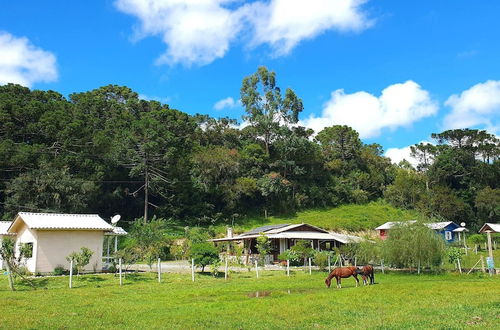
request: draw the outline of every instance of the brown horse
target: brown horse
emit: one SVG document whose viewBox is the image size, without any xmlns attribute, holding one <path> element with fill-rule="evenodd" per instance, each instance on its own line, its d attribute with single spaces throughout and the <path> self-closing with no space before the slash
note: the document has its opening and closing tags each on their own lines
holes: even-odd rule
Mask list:
<svg viewBox="0 0 500 330">
<path fill-rule="evenodd" d="M 372 266 L 370 265 L 366 265 L 364 266 L 363 266 L 362 270 L 358 270 L 358 274 L 362 275 L 363 284 L 366 285 L 368 284 L 367 279 L 368 277 L 370 280 L 370 285 L 374 284 L 374 271 Z"/>
<path fill-rule="evenodd" d="M 337 284 L 337 288 L 341 288 L 341 278 L 347 278 L 351 276 L 355 277 L 356 283 L 356 287 L 358 287 L 359 283 L 359 281 L 357 277 L 358 273 L 358 269 L 356 267 L 350 266 L 348 267 L 342 267 L 336 268 L 330 272 L 330 273 L 326 279 L 325 278 L 325 283 L 328 288 L 330 288 L 331 283 L 331 279 L 335 277 Z"/>
</svg>

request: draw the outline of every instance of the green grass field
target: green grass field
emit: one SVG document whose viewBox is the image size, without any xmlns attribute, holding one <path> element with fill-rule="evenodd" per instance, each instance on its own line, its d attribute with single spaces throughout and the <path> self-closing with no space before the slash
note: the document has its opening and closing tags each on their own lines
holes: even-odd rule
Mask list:
<svg viewBox="0 0 500 330">
<path fill-rule="evenodd" d="M 282 328 L 425 328 L 456 329 L 470 326 L 480 328 L 500 328 L 500 276 L 490 277 L 482 274 L 469 276 L 449 274 L 441 275 L 376 274 L 377 285 L 355 288 L 353 278 L 343 279 L 343 289 L 326 289 L 323 280 L 327 273 L 313 272 L 312 276 L 299 270 L 288 278 L 282 271 L 267 271 L 257 280 L 253 272 L 233 273 L 228 281 L 208 275 L 196 274 L 196 282 L 192 283 L 189 274 L 164 274 L 164 283 L 157 283 L 154 274 L 127 275 L 122 288 L 118 284 L 118 279 L 111 275 L 87 275 L 75 280 L 73 289 L 67 289 L 67 277 L 37 279 L 38 290 L 34 291 L 25 286 L 20 286 L 17 292 L 8 291 L 6 276 L 0 275 L 0 328 L 180 328 L 210 328 L 253 329 Z M 260 297 L 254 297 L 258 291 Z"/>
<path fill-rule="evenodd" d="M 263 216 L 255 217 L 248 217 L 237 221 L 236 230 L 241 232 L 258 226 L 283 223 L 307 223 L 331 230 L 339 230 L 358 231 L 367 229 L 371 230 L 380 225 L 388 221 L 399 221 L 415 219 L 417 215 L 416 211 L 411 211 L 398 209 L 383 201 L 377 201 L 362 205 L 355 204 L 345 205 L 336 208 L 322 209 L 313 209 L 304 211 L 300 211 L 291 216 L 271 216 L 265 219 Z"/>
</svg>

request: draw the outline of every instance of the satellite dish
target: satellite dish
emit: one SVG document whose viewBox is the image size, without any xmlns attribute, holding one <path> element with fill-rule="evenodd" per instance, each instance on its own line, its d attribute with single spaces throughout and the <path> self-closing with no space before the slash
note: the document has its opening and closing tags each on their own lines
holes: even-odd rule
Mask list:
<svg viewBox="0 0 500 330">
<path fill-rule="evenodd" d="M 460 225 L 463 227 L 465 227 L 466 223 L 465 225 L 465 222 L 461 222 Z"/>
<path fill-rule="evenodd" d="M 111 222 L 114 226 L 121 218 L 121 216 L 118 214 L 114 216 L 111 218 Z"/>
</svg>

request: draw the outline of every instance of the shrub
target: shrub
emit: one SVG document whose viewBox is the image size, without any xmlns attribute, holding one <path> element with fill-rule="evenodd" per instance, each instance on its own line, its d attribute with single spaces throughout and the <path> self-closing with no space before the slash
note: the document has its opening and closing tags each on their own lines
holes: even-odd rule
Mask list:
<svg viewBox="0 0 500 330">
<path fill-rule="evenodd" d="M 296 243 L 291 249 L 291 250 L 296 252 L 299 258 L 303 260 L 305 266 L 307 262 L 307 258 L 313 257 L 314 252 L 315 252 L 313 248 L 312 250 L 311 243 L 308 241 L 304 240 L 300 240 L 296 242 Z"/>
<path fill-rule="evenodd" d="M 65 267 L 61 265 L 57 265 L 54 269 L 53 274 L 57 276 L 64 275 L 65 275 L 69 272 L 64 268 Z"/>
<path fill-rule="evenodd" d="M 216 263 L 219 259 L 218 250 L 211 244 L 206 242 L 204 243 L 196 243 L 191 246 L 190 253 L 190 258 L 194 259 L 195 265 L 202 267 L 202 273 L 204 270 L 205 266 L 210 265 Z"/>
<path fill-rule="evenodd" d="M 314 264 L 320 268 L 320 270 L 326 270 L 326 269 L 328 265 L 328 258 L 331 254 L 330 252 L 326 251 L 316 251 L 313 258 Z"/>
<path fill-rule="evenodd" d="M 278 259 L 281 260 L 289 260 L 291 266 L 297 266 L 301 264 L 299 262 L 300 260 L 299 254 L 296 251 L 289 249 L 278 255 Z"/>
<path fill-rule="evenodd" d="M 73 252 L 65 259 L 69 262 L 74 261 L 73 268 L 74 271 L 75 269 L 79 275 L 90 262 L 90 260 L 93 254 L 93 251 L 86 247 L 82 247 L 80 251 L 81 252 Z"/>
<path fill-rule="evenodd" d="M 271 249 L 270 242 L 269 238 L 262 233 L 260 233 L 260 236 L 255 240 L 257 241 L 256 246 L 257 250 L 259 254 L 259 262 L 262 266 L 264 264 L 265 256 L 269 253 Z"/>
</svg>

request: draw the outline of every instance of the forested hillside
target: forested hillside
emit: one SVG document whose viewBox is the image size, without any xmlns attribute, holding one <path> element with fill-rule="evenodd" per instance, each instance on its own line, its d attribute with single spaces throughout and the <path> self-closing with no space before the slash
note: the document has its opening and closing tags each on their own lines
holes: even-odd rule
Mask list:
<svg viewBox="0 0 500 330">
<path fill-rule="evenodd" d="M 273 215 L 292 214 L 301 209 L 334 207 L 344 204 L 364 204 L 384 198 L 398 208 L 417 210 L 426 215 L 476 225 L 485 221 L 498 221 L 500 214 L 500 141 L 488 132 L 469 129 L 447 131 L 433 135 L 436 144 L 421 144 L 413 147 L 413 153 L 420 163 L 417 169 L 406 162 L 392 166 L 379 144 L 363 144 L 355 130 L 346 126 L 333 126 L 317 132 L 298 126 L 298 117 L 303 108 L 301 99 L 290 89 L 283 91 L 277 86 L 275 74 L 262 67 L 254 75 L 244 78 L 241 88 L 241 100 L 246 112 L 244 129 L 230 118 L 213 118 L 203 115 L 189 115 L 159 102 L 140 99 L 137 93 L 126 87 L 111 85 L 65 97 L 57 92 L 34 90 L 11 84 L 0 86 L 0 218 L 9 219 L 19 211 L 95 212 L 107 217 L 119 212 L 126 220 L 153 216 L 169 219 L 179 225 L 203 225 L 232 223 L 237 219 L 246 219 L 250 215 Z"/>
</svg>

